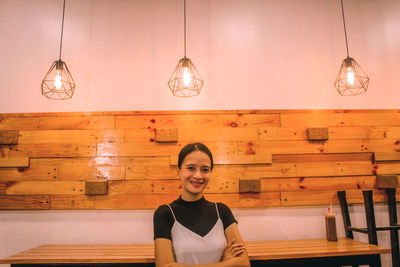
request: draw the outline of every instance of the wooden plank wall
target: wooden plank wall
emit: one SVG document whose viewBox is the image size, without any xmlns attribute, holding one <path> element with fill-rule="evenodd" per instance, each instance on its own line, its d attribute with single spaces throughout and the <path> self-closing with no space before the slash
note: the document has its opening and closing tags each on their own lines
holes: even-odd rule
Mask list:
<svg viewBox="0 0 400 267">
<path fill-rule="evenodd" d="M 200 141 L 209 146 L 214 154 L 216 166 L 206 192 L 208 200 L 225 202 L 232 207 L 256 207 L 314 205 L 337 203 L 336 190 L 346 190 L 349 203 L 362 203 L 362 189 L 373 189 L 375 202 L 385 201 L 386 196 L 383 190 L 377 187 L 376 176 L 388 175 L 397 177 L 400 172 L 400 110 L 259 110 L 243 111 L 178 111 L 63 113 L 0 114 L 0 210 L 37 209 L 153 209 L 176 198 L 180 191 L 176 173 L 177 154 L 182 146 L 190 142 Z"/>
</svg>

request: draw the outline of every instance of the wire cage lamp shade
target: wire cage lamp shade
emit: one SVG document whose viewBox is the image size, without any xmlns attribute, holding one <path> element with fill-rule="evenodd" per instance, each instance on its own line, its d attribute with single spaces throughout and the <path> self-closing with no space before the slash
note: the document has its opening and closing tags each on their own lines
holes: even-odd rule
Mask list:
<svg viewBox="0 0 400 267">
<path fill-rule="evenodd" d="M 352 57 L 344 59 L 337 77 L 334 85 L 339 94 L 343 96 L 353 96 L 361 94 L 366 92 L 368 87 L 369 82 L 369 78 L 366 74 L 358 64 Z"/>
<path fill-rule="evenodd" d="M 361 94 L 366 92 L 369 84 L 369 78 L 364 71 L 354 59 L 349 56 L 348 42 L 343 3 L 343 0 L 340 0 L 341 2 L 342 17 L 345 37 L 347 56 L 343 61 L 340 69 L 334 84 L 334 86 L 341 96 L 353 96 Z"/>
<path fill-rule="evenodd" d="M 191 97 L 199 95 L 202 88 L 204 84 L 203 80 L 196 68 L 190 59 L 186 57 L 186 0 L 183 0 L 184 4 L 184 57 L 180 59 L 168 82 L 168 86 L 171 90 L 172 94 L 179 97 Z"/>
<path fill-rule="evenodd" d="M 196 68 L 192 62 L 189 58 L 184 57 L 180 59 L 178 64 L 175 69 L 168 83 L 170 89 L 174 96 L 183 97 L 190 97 L 199 95 L 204 82 Z"/>
<path fill-rule="evenodd" d="M 69 99 L 73 96 L 75 88 L 75 83 L 69 70 L 66 64 L 60 60 L 56 60 L 51 66 L 44 78 L 41 85 L 42 93 L 44 96 L 50 99 L 61 100 Z"/>
<path fill-rule="evenodd" d="M 61 60 L 62 47 L 63 35 L 64 22 L 65 8 L 65 0 L 63 2 L 62 24 L 61 29 L 60 47 L 59 52 L 59 59 L 54 62 L 46 74 L 41 84 L 41 89 L 42 95 L 49 99 L 60 100 L 64 100 L 72 98 L 75 88 L 75 83 L 69 70 L 65 62 Z"/>
</svg>

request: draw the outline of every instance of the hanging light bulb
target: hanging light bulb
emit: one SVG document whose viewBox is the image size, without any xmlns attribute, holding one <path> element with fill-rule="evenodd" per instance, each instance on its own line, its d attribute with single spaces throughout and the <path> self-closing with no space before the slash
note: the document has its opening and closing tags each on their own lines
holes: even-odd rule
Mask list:
<svg viewBox="0 0 400 267">
<path fill-rule="evenodd" d="M 190 59 L 186 57 L 186 0 L 184 0 L 184 57 L 180 59 L 168 82 L 168 85 L 174 95 L 180 97 L 190 97 L 199 95 L 204 82 L 196 68 Z"/>
<path fill-rule="evenodd" d="M 42 82 L 41 86 L 42 94 L 46 97 L 50 99 L 61 100 L 72 98 L 74 92 L 75 86 L 74 80 L 71 75 L 65 62 L 58 60 L 53 63 Z"/>
<path fill-rule="evenodd" d="M 50 99 L 61 100 L 69 99 L 73 96 L 75 88 L 75 83 L 70 72 L 69 71 L 67 65 L 61 59 L 62 46 L 63 32 L 64 21 L 65 7 L 65 0 L 64 0 L 63 7 L 63 12 L 61 34 L 59 59 L 54 62 L 46 74 L 42 82 L 41 87 L 42 94 L 46 97 Z"/>
<path fill-rule="evenodd" d="M 347 38 L 347 34 L 345 20 L 343 4 L 343 0 L 341 0 L 342 15 L 344 28 L 347 56 L 343 61 L 339 72 L 336 80 L 334 86 L 341 96 L 352 96 L 361 94 L 366 92 L 369 84 L 369 78 L 366 74 L 354 59 L 349 57 L 348 43 Z"/>
<path fill-rule="evenodd" d="M 369 82 L 369 78 L 353 58 L 346 58 L 343 62 L 340 69 L 339 73 L 335 82 L 335 87 L 341 95 L 346 96 L 351 96 L 358 95 L 363 93 L 367 90 Z"/>
<path fill-rule="evenodd" d="M 168 85 L 174 95 L 180 97 L 190 97 L 199 95 L 199 94 L 204 83 L 200 75 L 190 59 L 185 57 L 180 60 L 173 73 L 168 83 Z"/>
</svg>

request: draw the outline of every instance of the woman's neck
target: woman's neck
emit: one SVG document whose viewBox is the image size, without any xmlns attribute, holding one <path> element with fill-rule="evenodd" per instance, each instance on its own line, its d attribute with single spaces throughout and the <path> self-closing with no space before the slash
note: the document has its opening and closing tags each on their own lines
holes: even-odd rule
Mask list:
<svg viewBox="0 0 400 267">
<path fill-rule="evenodd" d="M 202 198 L 203 196 L 203 194 L 191 194 L 187 192 L 182 192 L 181 197 L 183 200 L 188 201 L 196 201 Z"/>
</svg>

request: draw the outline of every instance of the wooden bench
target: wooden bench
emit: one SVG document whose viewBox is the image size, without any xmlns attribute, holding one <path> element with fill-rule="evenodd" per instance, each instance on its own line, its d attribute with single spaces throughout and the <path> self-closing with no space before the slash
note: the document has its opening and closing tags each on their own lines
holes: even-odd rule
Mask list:
<svg viewBox="0 0 400 267">
<path fill-rule="evenodd" d="M 337 242 L 328 242 L 324 239 L 307 239 L 305 240 L 254 241 L 246 243 L 248 254 L 253 266 L 284 266 L 290 264 L 290 266 L 300 265 L 319 266 L 333 266 L 366 264 L 372 266 L 380 266 L 380 254 L 390 253 L 390 249 L 364 243 L 350 239 L 341 239 Z M 39 266 L 43 264 L 71 264 L 84 265 L 101 264 L 114 265 L 129 264 L 137 266 L 154 266 L 154 249 L 153 244 L 60 244 L 51 244 L 49 245 L 42 245 L 2 259 L 0 259 L 0 264 L 12 264 L 12 266 L 17 266 L 23 263 L 23 266 L 32 265 Z"/>
</svg>

